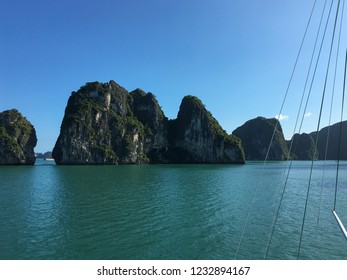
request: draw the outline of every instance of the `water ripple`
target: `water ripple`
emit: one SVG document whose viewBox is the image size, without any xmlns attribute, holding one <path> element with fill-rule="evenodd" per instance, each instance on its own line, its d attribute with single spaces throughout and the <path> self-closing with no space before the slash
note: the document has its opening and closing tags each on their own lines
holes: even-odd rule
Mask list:
<svg viewBox="0 0 347 280">
<path fill-rule="evenodd" d="M 57 166 L 50 164 L 16 168 L 0 167 L 0 248 L 0 259 L 233 259 L 260 174 L 263 172 L 257 195 L 254 201 L 238 257 L 245 259 L 262 259 L 265 252 L 286 169 L 286 163 L 271 163 L 263 170 L 261 163 L 248 163 L 242 166 L 226 165 L 154 165 L 132 166 Z M 320 203 L 320 172 L 323 166 L 317 163 L 310 196 L 308 213 L 303 238 L 302 259 L 347 259 L 347 246 L 330 214 L 334 189 L 333 185 L 335 162 L 328 164 L 323 192 L 322 203 Z M 293 167 L 270 245 L 268 258 L 273 259 L 296 259 L 310 162 L 297 162 Z M 347 220 L 347 209 L 341 206 L 347 203 L 346 175 L 342 175 L 338 204 L 341 217 Z M 317 228 L 318 211 L 320 211 L 320 221 Z"/>
</svg>

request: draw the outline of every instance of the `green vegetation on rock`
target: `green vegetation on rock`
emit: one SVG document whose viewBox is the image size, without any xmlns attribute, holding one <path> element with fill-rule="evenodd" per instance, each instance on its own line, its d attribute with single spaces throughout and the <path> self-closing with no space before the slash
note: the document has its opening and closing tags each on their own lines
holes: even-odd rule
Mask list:
<svg viewBox="0 0 347 280">
<path fill-rule="evenodd" d="M 206 108 L 201 101 L 201 100 L 194 96 L 187 96 L 183 98 L 177 118 L 177 119 L 171 122 L 172 131 L 169 136 L 169 140 L 171 143 L 182 156 L 185 162 L 208 163 L 244 163 L 245 159 L 240 140 L 236 137 L 227 134 L 225 130 L 220 126 L 218 122 Z"/>
<path fill-rule="evenodd" d="M 280 124 L 277 119 L 273 118 L 269 119 L 262 117 L 258 117 L 248 121 L 244 124 L 233 131 L 233 134 L 241 139 L 245 154 L 247 160 L 264 160 L 266 156 L 268 149 L 269 151 L 268 156 L 268 160 L 286 160 L 288 157 L 288 150 L 286 142 L 284 138 L 282 129 Z M 269 148 L 273 133 L 274 135 L 272 143 L 270 149 Z"/>
<path fill-rule="evenodd" d="M 244 153 L 239 139 L 226 133 L 197 97 L 189 96 L 183 98 L 177 120 L 170 121 L 166 118 L 153 93 L 146 93 L 139 88 L 129 93 L 113 81 L 108 83 L 100 83 L 96 82 L 88 83 L 70 96 L 66 109 L 59 136 L 53 151 L 53 156 L 58 164 L 117 164 L 142 163 L 197 162 L 230 163 L 244 163 Z"/>
<path fill-rule="evenodd" d="M 319 156 L 319 159 L 324 160 L 324 159 L 331 160 L 336 160 L 338 159 L 343 160 L 347 160 L 347 121 L 343 121 L 323 128 L 319 131 L 319 135 L 318 139 L 317 148 Z M 317 133 L 315 132 L 309 133 L 315 141 L 316 139 Z M 341 130 L 341 140 L 340 137 L 340 128 Z M 339 148 L 339 141 L 340 143 L 340 151 Z"/>
<path fill-rule="evenodd" d="M 289 150 L 291 145 L 291 158 L 295 160 L 314 160 L 318 159 L 318 154 L 319 156 L 318 150 L 316 149 L 314 140 L 310 134 L 302 133 L 304 134 L 295 134 L 292 139 L 292 140 L 287 142 Z"/>
<path fill-rule="evenodd" d="M 36 133 L 34 128 L 27 119 L 22 116 L 16 109 L 12 109 L 0 113 L 0 164 L 5 165 L 33 164 L 35 163 L 35 157 L 34 148 L 37 142 Z"/>
</svg>

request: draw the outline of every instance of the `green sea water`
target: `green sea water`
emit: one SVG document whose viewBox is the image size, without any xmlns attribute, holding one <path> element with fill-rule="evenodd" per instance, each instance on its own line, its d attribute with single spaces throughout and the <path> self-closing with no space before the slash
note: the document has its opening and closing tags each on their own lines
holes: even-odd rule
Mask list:
<svg viewBox="0 0 347 280">
<path fill-rule="evenodd" d="M 311 162 L 294 162 L 289 175 L 280 208 L 278 208 L 289 164 L 285 162 L 269 162 L 265 166 L 259 162 L 248 162 L 244 165 L 140 165 L 118 166 L 57 166 L 52 162 L 37 160 L 35 166 L 0 166 L 0 259 L 235 259 L 297 259 Z M 336 165 L 334 161 L 325 162 L 316 161 L 314 165 L 300 249 L 300 259 L 347 259 L 347 243 L 332 214 L 335 189 Z M 347 225 L 347 162 L 342 162 L 340 167 L 336 209 L 342 221 Z"/>
</svg>

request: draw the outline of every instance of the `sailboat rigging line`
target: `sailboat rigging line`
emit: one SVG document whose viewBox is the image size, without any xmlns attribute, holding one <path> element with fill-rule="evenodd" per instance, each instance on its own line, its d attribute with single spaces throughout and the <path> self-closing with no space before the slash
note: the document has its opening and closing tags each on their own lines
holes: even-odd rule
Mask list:
<svg viewBox="0 0 347 280">
<path fill-rule="evenodd" d="M 317 147 L 319 135 L 320 124 L 322 115 L 324 100 L 325 98 L 326 88 L 328 77 L 330 66 L 331 57 L 333 46 L 336 29 L 337 22 L 338 18 L 340 4 L 340 0 L 339 0 L 337 6 L 335 18 L 334 27 L 332 35 L 330 50 L 325 79 L 324 87 L 321 102 L 319 115 L 316 133 L 315 146 Z M 301 247 L 304 228 L 307 211 L 308 202 L 311 184 L 312 178 L 314 159 L 315 155 L 313 156 L 311 163 L 310 173 L 309 180 L 307 190 L 305 205 L 300 234 L 300 237 L 297 258 L 299 259 L 300 257 Z M 329 21 L 331 9 L 332 5 L 331 4 L 328 18 L 326 28 L 327 26 Z M 315 154 L 316 154 L 316 149 L 314 153 Z M 333 4 L 334 0 L 332 3 Z M 324 42 L 324 37 L 323 40 Z"/>
<path fill-rule="evenodd" d="M 253 207 L 258 190 L 259 186 L 259 183 L 262 177 L 267 160 L 269 155 L 271 144 L 272 144 L 279 121 L 279 117 L 278 117 L 275 126 L 266 154 L 262 169 L 258 178 L 255 190 L 253 195 L 251 204 L 248 210 L 247 216 L 245 221 L 241 235 L 235 254 L 234 259 L 236 259 L 238 255 L 239 250 L 242 243 L 245 232 L 249 219 L 251 211 Z M 309 20 L 306 27 L 299 49 L 293 68 L 291 75 L 285 94 L 280 110 L 279 114 L 278 116 L 280 116 L 282 112 L 285 102 L 287 98 L 288 94 L 293 78 L 294 74 L 296 70 L 300 55 L 301 55 L 302 51 L 303 45 L 305 41 L 307 33 L 312 17 L 313 12 L 317 2 L 317 0 L 315 0 L 310 14 Z"/>
<path fill-rule="evenodd" d="M 307 73 L 304 88 L 301 97 L 298 113 L 296 118 L 292 136 L 294 136 L 296 131 L 297 126 L 299 121 L 299 118 L 307 87 L 311 71 L 312 68 L 314 55 L 316 52 L 318 40 L 322 25 L 324 15 L 326 8 L 327 0 L 325 0 L 324 5 L 319 23 L 319 25 L 311 57 L 310 64 Z M 303 111 L 303 115 L 298 133 L 299 134 L 301 133 L 302 123 L 306 112 L 308 100 L 307 101 L 305 106 L 305 110 Z M 293 149 L 293 143 L 294 137 L 291 138 L 288 154 L 288 159 Z M 298 144 L 298 140 L 293 150 L 295 151 Z M 314 73 L 313 76 L 314 77 L 316 73 L 316 68 Z M 312 89 L 312 84 L 311 87 Z"/>
<path fill-rule="evenodd" d="M 339 130 L 339 134 L 338 151 L 337 167 L 336 174 L 335 192 L 334 199 L 334 209 L 333 207 L 334 213 L 336 209 L 336 205 L 338 186 L 339 171 L 340 161 L 341 144 L 342 130 L 343 115 L 344 109 L 344 104 L 346 85 L 346 81 L 347 63 L 347 49 L 346 51 L 345 66 L 344 77 L 343 92 L 342 97 L 341 114 L 341 118 Z"/>
<path fill-rule="evenodd" d="M 327 130 L 326 144 L 324 158 L 324 165 L 322 177 L 320 190 L 319 205 L 316 224 L 316 231 L 315 229 L 316 236 L 316 240 L 317 238 L 318 226 L 319 226 L 321 210 L 322 205 L 323 189 L 325 178 L 325 169 L 327 158 L 329 144 L 330 132 L 331 121 L 333 109 L 333 104 L 335 92 L 336 80 L 338 64 L 338 60 L 340 51 L 341 36 L 343 23 L 344 15 L 345 0 L 343 0 L 342 8 L 341 11 L 341 15 L 339 31 L 339 36 L 337 42 L 336 58 L 335 63 L 334 75 L 332 91 L 331 95 L 331 99 L 329 116 L 328 131 Z M 335 206 L 334 209 L 335 211 Z"/>
<path fill-rule="evenodd" d="M 340 51 L 341 36 L 343 23 L 344 14 L 345 0 L 343 0 L 343 3 L 341 13 L 341 19 L 339 31 L 339 35 L 337 48 L 335 66 L 334 77 L 333 84 L 331 100 L 330 109 L 329 119 L 327 135 L 326 140 L 325 154 L 324 158 L 325 162 L 327 160 L 327 156 L 329 144 L 330 132 L 330 128 L 332 115 L 333 109 L 333 104 L 335 92 L 336 80 L 337 73 L 338 59 L 339 56 L 338 55 Z"/>
<path fill-rule="evenodd" d="M 304 109 L 302 115 L 301 121 L 299 129 L 299 133 L 300 133 L 303 125 L 303 122 L 305 118 L 305 113 L 307 110 L 308 105 L 310 98 L 312 92 L 313 84 L 315 80 L 316 75 L 318 66 L 320 60 L 322 48 L 323 48 L 323 44 L 325 39 L 327 29 L 330 18 L 332 8 L 334 1 L 335 0 L 332 0 L 330 6 L 328 17 L 326 21 L 325 28 L 323 33 L 323 37 L 322 37 L 320 46 L 316 62 L 312 78 L 309 90 Z"/>
<path fill-rule="evenodd" d="M 283 201 L 284 195 L 288 180 L 293 161 L 291 159 L 289 166 L 284 185 L 281 193 L 279 193 L 280 200 L 278 204 L 277 210 L 274 216 L 266 248 L 266 253 L 265 251 L 264 259 L 266 259 L 268 255 L 270 246 L 273 236 L 274 232 L 277 222 L 281 206 Z M 295 133 L 304 98 L 307 85 L 310 72 L 312 67 L 314 55 L 316 48 L 320 31 L 325 10 L 326 6 L 327 0 L 325 0 L 324 6 L 321 17 L 319 27 L 317 33 L 313 50 L 309 67 L 308 73 L 306 79 L 305 86 L 303 91 L 301 100 L 298 112 L 294 129 L 293 134 L 294 135 Z M 306 37 L 306 35 L 312 19 L 312 16 L 316 6 L 317 0 L 315 0 L 307 24 L 301 44 L 296 62 L 295 63 L 294 70 L 297 63 L 304 42 Z M 290 143 L 290 147 L 288 152 L 287 159 L 291 158 L 290 157 L 293 143 L 293 136 Z M 289 84 L 290 84 L 293 76 L 292 73 Z M 289 85 L 287 89 L 289 89 Z"/>
</svg>

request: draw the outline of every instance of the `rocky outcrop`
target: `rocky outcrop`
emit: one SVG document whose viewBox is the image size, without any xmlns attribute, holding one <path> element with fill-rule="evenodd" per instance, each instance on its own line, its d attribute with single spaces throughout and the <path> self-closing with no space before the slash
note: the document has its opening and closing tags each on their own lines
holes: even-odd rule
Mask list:
<svg viewBox="0 0 347 280">
<path fill-rule="evenodd" d="M 43 154 L 43 159 L 46 159 L 44 160 L 48 159 L 52 159 L 52 152 L 50 151 L 48 151 Z"/>
<path fill-rule="evenodd" d="M 314 160 L 318 159 L 319 152 L 317 151 L 314 140 L 310 134 L 302 133 L 304 134 L 295 134 L 292 139 L 291 141 L 287 141 L 288 149 L 292 148 L 291 149 L 291 158 L 294 160 L 310 160 L 314 159 Z"/>
<path fill-rule="evenodd" d="M 26 118 L 21 115 L 16 109 L 12 109 L 0 113 L 0 165 L 33 165 L 35 162 L 35 157 L 34 148 L 37 144 L 37 140 L 36 133 L 34 128 Z"/>
<path fill-rule="evenodd" d="M 136 90 L 129 93 L 129 106 L 131 110 L 134 117 L 143 125 L 145 138 L 144 145 L 144 151 L 149 162 L 156 163 L 165 162 L 169 160 L 166 156 L 166 152 L 168 149 L 168 120 L 165 116 L 159 104 L 155 97 L 152 93 L 146 93 L 140 89 L 136 89 Z"/>
<path fill-rule="evenodd" d="M 170 120 L 166 118 L 154 95 L 138 89 L 128 92 L 112 80 L 108 83 L 88 83 L 70 96 L 62 123 L 60 133 L 53 151 L 53 157 L 57 164 L 118 164 L 191 162 L 208 163 L 241 163 L 245 161 L 239 139 L 228 135 L 197 98 L 187 97 L 183 100 L 177 120 Z"/>
<path fill-rule="evenodd" d="M 35 153 L 36 160 L 37 159 L 43 159 L 44 158 L 44 154 L 42 153 Z"/>
<path fill-rule="evenodd" d="M 57 164 L 105 164 L 128 163 L 140 163 L 149 162 L 144 152 L 145 135 L 144 134 L 145 127 L 139 120 L 134 117 L 128 102 L 129 96 L 128 92 L 113 81 L 109 83 L 103 84 L 97 82 L 89 83 L 82 87 L 77 92 L 73 92 L 68 101 L 61 127 L 61 130 L 52 154 Z"/>
<path fill-rule="evenodd" d="M 336 160 L 338 159 L 343 160 L 347 160 L 347 121 L 343 121 L 342 123 L 340 122 L 333 125 L 322 128 L 319 132 L 317 145 L 317 149 L 319 154 L 319 159 L 322 160 L 326 159 L 329 160 Z M 316 132 L 309 133 L 313 139 L 316 139 Z M 340 138 L 340 126 L 341 128 L 341 141 Z M 340 154 L 339 151 L 339 141 L 340 143 Z M 327 154 L 325 157 L 326 151 L 327 149 Z"/>
<path fill-rule="evenodd" d="M 265 160 L 266 155 L 274 130 L 275 132 L 274 137 L 270 147 L 268 156 L 267 160 L 286 160 L 288 155 L 288 150 L 280 123 L 274 118 L 269 119 L 262 117 L 258 117 L 248 121 L 241 126 L 234 130 L 232 134 L 240 138 L 241 139 L 245 154 L 247 160 Z"/>
<path fill-rule="evenodd" d="M 347 139 L 347 121 L 343 121 L 342 123 L 338 123 L 322 128 L 319 132 L 318 137 L 317 148 L 315 144 L 317 133 L 313 132 L 309 134 L 304 133 L 299 135 L 300 134 L 295 134 L 291 141 L 293 142 L 292 145 L 291 158 L 299 160 L 326 160 L 336 160 L 338 159 L 343 160 L 347 160 L 347 151 L 346 147 Z M 287 141 L 288 149 L 290 146 L 290 141 Z M 340 127 L 342 128 L 341 133 L 341 142 L 340 139 Z M 340 142 L 340 152 L 338 151 L 339 147 L 339 140 Z"/>
<path fill-rule="evenodd" d="M 178 115 L 176 120 L 172 121 L 170 127 L 170 133 L 169 137 L 172 156 L 171 161 L 176 162 L 209 163 L 234 163 L 232 162 L 244 163 L 245 158 L 240 139 L 226 133 L 212 115 L 207 111 L 202 103 L 197 97 L 191 96 L 187 96 L 183 98 Z"/>
</svg>

